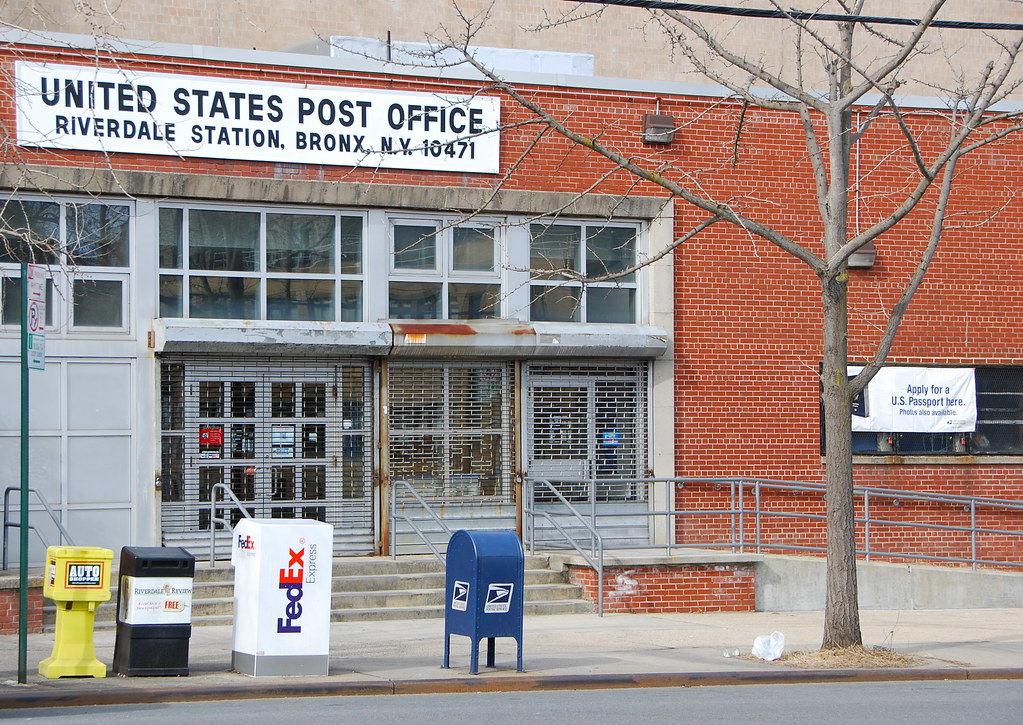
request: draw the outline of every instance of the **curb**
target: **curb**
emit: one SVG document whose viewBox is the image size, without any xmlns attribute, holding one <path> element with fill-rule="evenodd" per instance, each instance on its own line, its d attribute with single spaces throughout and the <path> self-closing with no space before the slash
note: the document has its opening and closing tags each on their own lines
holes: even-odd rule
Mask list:
<svg viewBox="0 0 1023 725">
<path fill-rule="evenodd" d="M 120 705 L 294 697 L 317 697 L 418 694 L 455 694 L 462 693 L 670 687 L 683 687 L 854 682 L 1023 679 L 1023 668 L 940 668 L 919 670 L 905 669 L 783 670 L 775 672 L 752 671 L 725 673 L 669 673 L 547 676 L 529 675 L 410 680 L 388 680 L 345 682 L 310 682 L 242 685 L 219 685 L 134 687 L 123 689 L 98 689 L 77 692 L 27 691 L 0 693 L 0 710 L 98 705 Z"/>
</svg>

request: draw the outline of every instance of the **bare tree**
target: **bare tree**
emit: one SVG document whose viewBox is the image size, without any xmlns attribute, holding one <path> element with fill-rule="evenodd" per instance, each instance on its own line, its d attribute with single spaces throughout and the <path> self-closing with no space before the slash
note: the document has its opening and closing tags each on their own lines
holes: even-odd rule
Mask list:
<svg viewBox="0 0 1023 725">
<path fill-rule="evenodd" d="M 946 0 L 929 0 L 917 23 L 895 26 L 863 21 L 866 0 L 808 0 L 802 4 L 811 12 L 833 11 L 845 17 L 825 22 L 772 0 L 778 19 L 755 22 L 770 25 L 770 53 L 752 49 L 751 33 L 740 34 L 742 19 L 707 19 L 675 9 L 636 10 L 637 22 L 663 32 L 680 65 L 723 87 L 737 110 L 739 134 L 747 107 L 791 115 L 802 130 L 815 191 L 819 234 L 794 234 L 781 227 L 760 200 L 716 194 L 661 157 L 647 160 L 614 145 L 615 134 L 582 133 L 570 117 L 558 115 L 472 58 L 471 41 L 488 18 L 487 11 L 461 15 L 466 27 L 445 37 L 438 47 L 461 50 L 469 62 L 532 115 L 519 128 L 537 127 L 537 145 L 545 135 L 558 134 L 587 152 L 604 157 L 615 171 L 633 175 L 633 189 L 652 184 L 701 215 L 688 229 L 680 230 L 672 246 L 695 242 L 714 225 L 724 223 L 776 246 L 801 261 L 819 282 L 822 305 L 822 379 L 826 442 L 828 568 L 824 647 L 843 647 L 861 642 L 857 601 L 852 474 L 851 402 L 886 360 L 902 320 L 929 267 L 947 224 L 957 164 L 963 157 L 1020 130 L 1016 112 L 999 110 L 999 103 L 1019 90 L 1015 67 L 1023 37 L 1001 31 L 986 36 L 990 57 L 974 69 L 959 61 L 956 41 L 944 37 L 934 21 Z M 852 254 L 913 215 L 930 217 L 929 231 L 912 274 L 888 312 L 888 321 L 870 361 L 854 379 L 848 379 L 848 261 Z M 890 161 L 913 174 L 908 183 L 892 188 L 864 227 L 851 224 L 852 154 L 872 123 L 893 124 L 901 132 L 903 148 Z M 37 226 L 24 210 L 7 205 L 0 230 L 0 251 L 14 258 L 30 247 L 41 253 L 54 253 L 55 238 L 28 233 Z M 913 83 L 946 100 L 943 110 L 933 112 L 925 130 L 906 115 L 912 110 L 897 95 Z M 946 88 L 928 80 L 928 63 L 946 60 L 957 82 Z M 79 2 L 98 39 L 115 28 L 87 2 Z M 632 273 L 632 267 L 595 278 L 556 268 L 561 277 L 586 284 Z M 556 25 L 601 14 L 601 7 L 574 9 L 574 15 L 544 21 Z M 16 176 L 26 165 L 7 148 L 6 174 Z M 856 125 L 853 109 L 870 109 L 863 124 Z M 669 253 L 668 249 L 654 250 L 644 263 Z M 18 179 L 8 187 L 29 188 L 29 182 Z M 522 158 L 534 148 L 528 143 Z"/>
<path fill-rule="evenodd" d="M 793 116 L 801 127 L 815 190 L 820 237 L 800 238 L 784 231 L 763 205 L 739 198 L 719 198 L 678 169 L 660 161 L 645 160 L 614 146 L 613 135 L 585 133 L 473 58 L 469 41 L 485 15 L 463 16 L 467 25 L 457 44 L 448 36 L 445 46 L 460 48 L 468 61 L 498 89 L 529 111 L 543 133 L 553 132 L 608 160 L 612 166 L 669 192 L 673 198 L 699 210 L 704 218 L 677 236 L 673 246 L 686 242 L 699 243 L 699 235 L 722 221 L 776 246 L 800 260 L 819 282 L 822 308 L 822 385 L 826 455 L 827 562 L 824 649 L 861 645 L 858 605 L 853 488 L 851 402 L 886 361 L 910 302 L 922 283 L 946 227 L 957 164 L 965 156 L 1020 130 L 1017 112 L 1000 110 L 997 105 L 1019 89 L 1015 66 L 1023 40 L 1021 33 L 985 34 L 991 56 L 971 72 L 955 61 L 956 51 L 934 24 L 946 0 L 931 0 L 918 22 L 893 28 L 881 22 L 864 22 L 864 0 L 813 3 L 810 11 L 832 10 L 843 15 L 825 22 L 772 1 L 776 16 L 768 32 L 792 45 L 779 61 L 769 62 L 751 49 L 750 34 L 738 39 L 735 20 L 705 22 L 692 13 L 669 9 L 648 10 L 650 21 L 666 33 L 676 56 L 728 91 L 742 109 L 757 108 Z M 929 231 L 912 273 L 888 314 L 887 324 L 869 363 L 852 380 L 848 374 L 849 288 L 848 263 L 851 255 L 901 223 L 912 213 L 929 215 Z M 850 197 L 856 181 L 851 176 L 852 152 L 870 125 L 882 118 L 897 127 L 903 147 L 899 163 L 908 162 L 910 182 L 887 191 L 884 208 L 862 229 L 850 222 Z M 944 108 L 933 112 L 925 130 L 906 117 L 912 110 L 895 93 L 907 83 L 922 84 L 944 99 Z M 928 80 L 927 64 L 947 60 L 954 87 L 942 88 Z M 854 126 L 854 109 L 872 108 L 864 123 Z"/>
</svg>

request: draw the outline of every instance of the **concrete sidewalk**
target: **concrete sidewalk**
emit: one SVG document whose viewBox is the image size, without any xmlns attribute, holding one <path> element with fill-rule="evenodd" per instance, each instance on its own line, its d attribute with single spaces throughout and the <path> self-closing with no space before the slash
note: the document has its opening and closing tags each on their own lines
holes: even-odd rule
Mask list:
<svg viewBox="0 0 1023 725">
<path fill-rule="evenodd" d="M 1023 609 L 863 611 L 861 617 L 865 647 L 886 646 L 924 658 L 925 663 L 914 668 L 875 670 L 804 670 L 749 657 L 754 637 L 778 630 L 785 635 L 787 652 L 818 649 L 824 625 L 821 612 L 754 613 L 563 615 L 526 617 L 524 624 L 524 673 L 516 673 L 514 640 L 497 639 L 496 668 L 485 668 L 486 644 L 481 646 L 480 675 L 469 675 L 469 638 L 452 635 L 450 669 L 443 669 L 443 619 L 336 623 L 332 625 L 330 674 L 325 677 L 250 677 L 230 672 L 232 629 L 226 626 L 192 628 L 188 677 L 126 677 L 46 679 L 38 675 L 38 665 L 52 650 L 53 634 L 30 635 L 28 651 L 28 684 L 17 685 L 18 636 L 0 636 L 0 709 L 67 705 L 106 704 L 315 695 L 387 694 L 438 692 L 709 685 L 766 682 L 1004 678 L 1023 678 Z M 113 660 L 115 631 L 105 629 L 93 635 L 98 659 L 109 665 Z M 738 648 L 744 657 L 724 657 L 724 651 Z"/>
</svg>

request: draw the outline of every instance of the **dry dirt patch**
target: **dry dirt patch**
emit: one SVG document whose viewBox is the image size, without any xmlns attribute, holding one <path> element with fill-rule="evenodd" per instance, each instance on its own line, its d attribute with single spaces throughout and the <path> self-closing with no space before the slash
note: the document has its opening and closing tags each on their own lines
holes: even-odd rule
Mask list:
<svg viewBox="0 0 1023 725">
<path fill-rule="evenodd" d="M 924 664 L 925 660 L 919 657 L 886 649 L 870 649 L 860 646 L 847 647 L 849 648 L 805 651 L 786 653 L 774 663 L 790 667 L 810 669 L 860 669 L 905 668 L 918 666 Z M 751 655 L 747 655 L 751 660 L 763 661 Z"/>
</svg>

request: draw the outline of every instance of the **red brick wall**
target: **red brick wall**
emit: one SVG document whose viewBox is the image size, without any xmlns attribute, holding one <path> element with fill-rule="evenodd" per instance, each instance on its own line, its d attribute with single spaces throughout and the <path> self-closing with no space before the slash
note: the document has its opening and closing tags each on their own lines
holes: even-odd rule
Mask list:
<svg viewBox="0 0 1023 725">
<path fill-rule="evenodd" d="M 17 634 L 19 630 L 20 611 L 20 590 L 16 588 L 5 588 L 0 590 L 0 635 L 7 634 Z M 42 633 L 43 621 L 43 599 L 41 587 L 30 587 L 28 594 L 28 633 Z"/>
<path fill-rule="evenodd" d="M 778 247 L 721 222 L 675 251 L 675 473 L 681 476 L 746 476 L 821 482 L 824 470 L 820 455 L 818 367 L 822 351 L 819 284 L 811 269 Z M 779 112 L 744 108 L 735 101 L 634 92 L 533 87 L 519 89 L 530 99 L 611 148 L 770 225 L 819 253 L 821 230 L 806 147 L 798 119 Z M 1023 365 L 1023 317 L 1019 313 L 1019 287 L 1023 272 L 1019 243 L 1023 228 L 1023 135 L 1017 134 L 961 161 L 942 245 L 905 318 L 888 362 L 895 364 L 958 365 Z M 537 142 L 535 126 L 519 125 L 503 132 L 500 176 L 204 159 L 63 152 L 2 147 L 0 161 L 220 175 L 457 187 L 489 187 L 499 181 L 508 189 L 666 196 L 664 190 L 619 171 L 601 180 L 610 167 L 600 157 L 551 133 Z M 871 357 L 888 316 L 928 236 L 933 197 L 877 242 L 877 261 L 872 269 L 850 270 L 849 353 L 854 363 Z M 861 230 L 888 215 L 918 177 L 900 128 L 883 114 L 873 120 L 854 148 L 852 230 Z M 301 83 L 462 93 L 479 90 L 473 83 L 276 66 L 139 56 L 118 58 L 118 64 L 145 70 Z M 1023 466 L 1011 461 L 993 465 L 914 465 L 883 459 L 881 463 L 855 466 L 857 484 L 1023 499 Z M 0 70 L 9 74 L 15 59 L 92 65 L 96 56 L 78 51 L 7 46 L 0 56 Z M 892 528 L 877 535 L 925 552 L 962 550 L 958 534 L 912 534 Z M 641 140 L 642 115 L 655 112 L 674 116 L 680 128 L 671 146 L 644 145 Z M 922 110 L 906 115 L 906 125 L 920 132 L 924 154 L 942 139 L 941 117 Z M 822 541 L 819 523 L 774 522 L 794 544 L 815 545 Z M 720 492 L 689 487 L 677 497 L 680 508 L 720 501 Z M 674 207 L 678 237 L 707 216 L 680 202 Z M 502 99 L 503 121 L 513 125 L 531 118 L 513 100 Z M 0 94 L 0 125 L 14 128 L 13 93 Z M 680 522 L 679 537 L 689 542 L 706 535 L 695 521 Z M 776 505 L 820 511 L 820 503 L 778 496 Z M 991 526 L 1020 529 L 1022 523 L 1010 517 L 993 517 Z M 1012 555 L 1012 542 L 991 543 L 992 548 Z M 952 514 L 927 514 L 939 522 Z M 888 508 L 893 517 L 909 509 Z"/>
<path fill-rule="evenodd" d="M 1023 531 L 1023 514 L 996 507 L 978 505 L 974 512 L 959 502 L 926 502 L 909 499 L 872 496 L 869 500 L 869 532 L 866 524 L 867 512 L 862 496 L 856 500 L 857 549 L 866 551 L 868 532 L 872 559 L 965 566 L 975 556 L 980 562 L 1019 562 L 1023 556 L 1021 537 L 983 531 Z M 761 497 L 762 516 L 758 522 L 754 514 L 755 501 L 749 488 L 742 503 L 733 497 L 730 487 L 723 484 L 688 482 L 676 498 L 679 510 L 745 510 L 742 517 L 725 514 L 676 516 L 676 541 L 694 544 L 726 545 L 742 540 L 747 552 L 754 552 L 758 537 L 763 546 L 762 553 L 811 553 L 796 547 L 825 548 L 825 507 L 823 493 L 799 492 L 764 492 Z M 959 486 L 954 474 L 965 467 L 951 467 L 942 478 L 942 470 L 934 471 L 931 477 L 916 485 L 901 482 L 902 489 L 960 495 L 972 488 Z M 974 523 L 978 530 L 975 538 L 967 531 Z M 965 560 L 939 562 L 926 557 Z"/>
<path fill-rule="evenodd" d="M 755 611 L 755 588 L 754 569 L 752 565 L 668 565 L 604 568 L 604 611 L 608 613 L 622 612 L 641 613 L 674 612 Z M 597 573 L 591 568 L 571 566 L 569 570 L 570 581 L 582 587 L 584 596 L 596 604 L 598 589 Z"/>
</svg>

